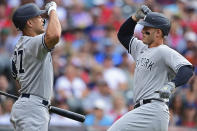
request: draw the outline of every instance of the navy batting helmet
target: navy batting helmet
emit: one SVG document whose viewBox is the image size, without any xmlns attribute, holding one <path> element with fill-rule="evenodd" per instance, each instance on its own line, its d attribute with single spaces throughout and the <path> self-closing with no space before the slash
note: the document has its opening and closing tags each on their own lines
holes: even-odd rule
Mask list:
<svg viewBox="0 0 197 131">
<path fill-rule="evenodd" d="M 166 34 L 167 36 L 170 30 L 171 25 L 170 20 L 160 13 L 155 12 L 151 12 L 149 13 L 145 16 L 144 20 L 139 21 L 138 24 L 140 24 L 144 26 L 156 28 L 161 29 L 165 37 Z"/>
<path fill-rule="evenodd" d="M 33 3 L 28 3 L 30 4 L 26 4 L 21 6 L 17 9 L 16 10 L 13 15 L 12 20 L 15 26 L 21 30 L 23 30 L 23 28 L 24 28 L 27 21 L 27 20 L 36 16 L 38 16 L 47 12 L 44 10 L 40 10 L 38 6 L 37 5 Z"/>
</svg>

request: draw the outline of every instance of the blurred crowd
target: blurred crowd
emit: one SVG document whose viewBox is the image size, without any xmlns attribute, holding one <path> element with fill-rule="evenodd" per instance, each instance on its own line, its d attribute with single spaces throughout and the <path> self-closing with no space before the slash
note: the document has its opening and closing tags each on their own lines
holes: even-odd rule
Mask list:
<svg viewBox="0 0 197 131">
<path fill-rule="evenodd" d="M 84 124 L 88 126 L 102 127 L 109 126 L 127 112 L 133 109 L 133 75 L 135 67 L 135 63 L 131 57 L 117 39 L 117 32 L 122 23 L 135 12 L 138 7 L 143 4 L 147 5 L 154 11 L 164 13 L 170 19 L 172 24 L 170 32 L 164 43 L 176 50 L 188 59 L 193 65 L 195 70 L 195 74 L 187 84 L 181 87 L 178 87 L 175 93 L 171 98 L 169 103 L 170 111 L 170 126 L 197 127 L 197 63 L 197 0 L 105 0 L 53 0 L 58 4 L 57 11 L 62 27 L 62 36 L 60 41 L 52 53 L 54 69 L 54 92 L 52 104 L 58 107 L 86 115 L 86 120 Z M 50 0 L 1 0 L 0 3 L 0 90 L 13 94 L 18 95 L 17 89 L 10 72 L 10 60 L 15 46 L 21 35 L 21 32 L 17 31 L 13 25 L 11 19 L 13 11 L 19 6 L 31 2 L 35 2 L 40 8 L 44 9 L 44 5 Z M 9 124 L 9 115 L 14 100 L 1 95 L 0 98 L 0 124 Z M 81 124 L 75 121 L 53 114 L 51 116 L 51 125 L 59 125 L 80 126 Z M 136 25 L 135 34 L 139 39 L 142 37 L 141 32 L 142 26 Z"/>
</svg>

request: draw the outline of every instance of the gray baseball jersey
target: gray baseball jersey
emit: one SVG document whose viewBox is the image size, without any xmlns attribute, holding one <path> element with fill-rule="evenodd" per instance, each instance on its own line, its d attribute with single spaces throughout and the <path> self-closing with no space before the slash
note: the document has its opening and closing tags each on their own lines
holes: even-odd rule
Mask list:
<svg viewBox="0 0 197 131">
<path fill-rule="evenodd" d="M 52 95 L 53 79 L 53 71 L 52 60 L 50 50 L 48 50 L 44 42 L 44 34 L 42 34 L 34 37 L 26 36 L 22 36 L 16 45 L 14 52 L 12 63 L 13 69 L 12 75 L 18 80 L 22 88 L 18 91 L 21 93 L 26 93 L 35 95 L 43 98 L 46 100 L 50 100 Z"/>
<path fill-rule="evenodd" d="M 134 102 L 139 102 L 139 100 L 155 98 L 159 98 L 159 93 L 154 92 L 161 89 L 164 85 L 166 83 L 172 80 L 180 67 L 184 65 L 192 65 L 184 57 L 174 50 L 165 45 L 161 45 L 156 47 L 150 48 L 141 41 L 134 37 L 130 40 L 128 51 L 133 57 L 136 62 L 136 66 L 134 74 Z M 168 131 L 169 116 L 169 112 L 168 107 L 164 102 L 153 100 L 150 104 L 145 104 L 129 112 L 122 117 L 113 124 L 107 131 L 145 131 L 143 130 L 150 131 Z"/>
<path fill-rule="evenodd" d="M 184 65 L 191 65 L 191 63 L 184 58 L 184 57 L 174 50 L 163 44 L 157 47 L 150 48 L 141 41 L 134 37 L 132 37 L 132 38 L 129 45 L 128 53 L 130 53 L 133 57 L 136 62 L 136 66 L 134 76 L 134 90 L 133 88 L 134 94 L 134 102 L 138 102 L 139 100 L 146 99 L 155 98 L 159 98 L 159 94 L 154 92 L 162 88 L 166 83 L 172 80 L 180 67 Z"/>
</svg>

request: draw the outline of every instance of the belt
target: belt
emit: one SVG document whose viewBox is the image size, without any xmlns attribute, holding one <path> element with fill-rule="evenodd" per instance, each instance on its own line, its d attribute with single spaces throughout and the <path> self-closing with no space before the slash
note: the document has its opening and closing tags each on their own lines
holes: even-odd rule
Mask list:
<svg viewBox="0 0 197 131">
<path fill-rule="evenodd" d="M 42 104 L 46 106 L 50 105 L 49 104 L 49 102 L 45 100 L 42 100 Z M 26 94 L 24 93 L 20 96 L 23 97 L 30 98 L 30 94 Z"/>
<path fill-rule="evenodd" d="M 162 102 L 165 102 L 163 100 L 155 98 L 151 98 L 153 99 L 147 99 L 141 100 L 137 103 L 134 105 L 134 109 L 140 107 L 140 106 L 145 104 L 153 102 L 151 101 L 154 100 Z"/>
</svg>

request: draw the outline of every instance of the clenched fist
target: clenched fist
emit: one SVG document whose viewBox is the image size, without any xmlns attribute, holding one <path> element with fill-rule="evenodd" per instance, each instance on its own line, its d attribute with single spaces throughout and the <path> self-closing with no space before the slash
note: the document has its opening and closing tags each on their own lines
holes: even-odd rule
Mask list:
<svg viewBox="0 0 197 131">
<path fill-rule="evenodd" d="M 145 15 L 149 13 L 150 12 L 152 11 L 145 5 L 143 5 L 138 9 L 137 10 L 134 14 L 135 17 L 138 22 L 140 19 L 144 19 Z"/>
<path fill-rule="evenodd" d="M 57 4 L 53 1 L 50 2 L 45 5 L 45 9 L 48 13 L 48 16 L 50 14 L 51 10 L 55 10 L 56 12 Z"/>
</svg>

